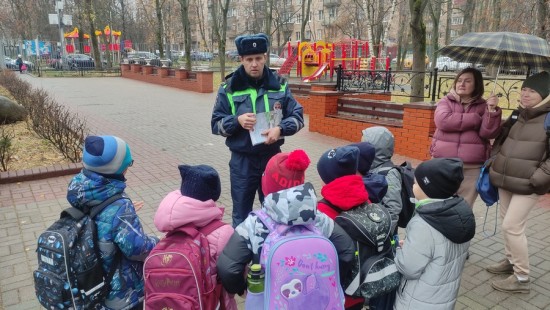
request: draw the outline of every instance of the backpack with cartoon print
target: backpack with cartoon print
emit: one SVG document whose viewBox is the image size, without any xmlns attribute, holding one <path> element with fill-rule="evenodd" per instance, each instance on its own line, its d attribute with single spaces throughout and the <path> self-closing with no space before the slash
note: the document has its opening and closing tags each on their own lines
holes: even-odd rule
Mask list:
<svg viewBox="0 0 550 310">
<path fill-rule="evenodd" d="M 264 309 L 296 310 L 301 309 L 344 309 L 344 297 L 342 288 L 339 282 L 339 268 L 337 252 L 332 242 L 322 235 L 313 224 L 288 226 L 276 222 L 263 211 L 259 210 L 254 212 L 270 231 L 263 244 L 260 256 L 260 263 L 265 269 Z"/>
</svg>

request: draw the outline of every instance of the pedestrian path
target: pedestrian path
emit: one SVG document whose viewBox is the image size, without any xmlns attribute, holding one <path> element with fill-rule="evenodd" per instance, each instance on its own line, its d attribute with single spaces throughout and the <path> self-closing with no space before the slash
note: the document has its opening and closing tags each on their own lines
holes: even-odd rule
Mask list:
<svg viewBox="0 0 550 310">
<path fill-rule="evenodd" d="M 127 175 L 128 193 L 133 200 L 143 200 L 146 206 L 138 212 L 147 232 L 157 233 L 153 223 L 153 216 L 158 204 L 165 194 L 179 187 L 180 179 L 177 164 L 208 164 L 218 169 L 222 182 L 222 195 L 219 202 L 226 206 L 224 221 L 230 222 L 231 206 L 228 163 L 230 155 L 222 137 L 211 135 L 210 120 L 215 94 L 199 94 L 122 78 L 84 78 L 42 79 L 26 75 L 22 77 L 36 87 L 44 88 L 58 101 L 86 119 L 91 134 L 113 134 L 121 137 L 129 143 L 136 162 Z M 36 237 L 58 217 L 61 210 L 67 206 L 65 195 L 70 176 L 35 181 L 0 185 L 0 305 L 0 309 L 40 309 L 34 294 L 32 272 L 36 266 Z M 495 237 L 484 239 L 481 231 L 486 208 L 480 200 L 475 207 L 478 230 L 470 248 L 471 255 L 464 271 L 457 309 L 550 309 L 550 224 L 550 199 L 541 202 L 531 214 L 528 231 L 532 269 L 532 292 L 527 295 L 511 295 L 494 291 L 490 285 L 491 281 L 500 277 L 489 274 L 482 269 L 485 265 L 500 260 L 503 250 L 502 239 L 498 231 Z M 309 132 L 306 119 L 306 127 L 294 137 L 287 137 L 283 152 L 298 148 L 306 150 L 312 161 L 305 178 L 312 182 L 320 195 L 321 182 L 316 172 L 316 162 L 323 152 L 332 147 L 347 144 L 346 141 Z M 495 216 L 491 208 L 487 227 L 495 224 Z M 398 155 L 396 162 L 410 159 Z M 411 160 L 416 165 L 419 161 Z"/>
</svg>

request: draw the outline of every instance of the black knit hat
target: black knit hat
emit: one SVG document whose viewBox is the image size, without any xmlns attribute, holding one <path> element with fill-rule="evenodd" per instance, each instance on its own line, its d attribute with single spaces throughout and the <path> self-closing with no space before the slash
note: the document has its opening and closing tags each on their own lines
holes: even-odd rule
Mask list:
<svg viewBox="0 0 550 310">
<path fill-rule="evenodd" d="M 356 146 L 348 145 L 328 150 L 322 155 L 317 164 L 317 170 L 324 183 L 327 184 L 338 178 L 344 176 L 357 174 L 358 169 L 360 149 Z"/>
<path fill-rule="evenodd" d="M 547 71 L 542 71 L 542 72 L 528 77 L 522 84 L 522 88 L 527 87 L 532 89 L 536 91 L 541 95 L 542 99 L 545 99 L 550 93 L 550 75 Z"/>
<path fill-rule="evenodd" d="M 458 190 L 464 178 L 463 173 L 463 162 L 457 158 L 435 158 L 419 164 L 415 171 L 415 178 L 417 183 L 425 194 L 430 198 L 443 199 L 453 196 Z"/>
<path fill-rule="evenodd" d="M 178 166 L 182 178 L 182 182 L 180 190 L 182 195 L 193 198 L 197 200 L 204 201 L 211 199 L 215 201 L 219 199 L 221 192 L 221 184 L 219 175 L 215 169 L 207 165 L 199 165 L 195 166 L 185 165 Z"/>
</svg>

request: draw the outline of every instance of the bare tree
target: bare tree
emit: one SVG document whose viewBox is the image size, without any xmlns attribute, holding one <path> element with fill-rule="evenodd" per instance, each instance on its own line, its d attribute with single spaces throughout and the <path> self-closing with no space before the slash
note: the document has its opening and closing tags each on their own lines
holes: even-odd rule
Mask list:
<svg viewBox="0 0 550 310">
<path fill-rule="evenodd" d="M 225 80 L 225 55 L 226 45 L 227 23 L 227 16 L 228 10 L 231 0 L 212 0 L 212 24 L 214 33 L 217 40 L 220 60 L 220 70 L 221 80 Z"/>
<path fill-rule="evenodd" d="M 439 0 L 431 0 L 428 5 L 429 9 L 429 13 L 432 23 L 432 34 L 431 39 L 432 53 L 431 58 L 432 60 L 431 69 L 435 68 L 437 64 L 438 51 L 439 47 L 439 27 L 442 9 L 441 10 L 442 4 Z"/>
<path fill-rule="evenodd" d="M 446 0 L 446 22 L 445 35 L 444 44 L 447 45 L 450 43 L 451 26 L 452 22 L 453 2 L 452 0 Z"/>
<path fill-rule="evenodd" d="M 476 5 L 476 1 L 472 0 L 465 0 L 466 2 L 465 8 L 464 11 L 464 16 L 462 28 L 462 34 L 473 31 L 472 30 L 472 29 L 474 22 L 474 13 Z"/>
<path fill-rule="evenodd" d="M 305 38 L 305 30 L 306 26 L 310 19 L 311 2 L 313 1 L 309 0 L 306 0 L 306 3 L 302 2 L 301 9 L 301 13 L 302 19 L 301 23 L 300 34 L 302 39 Z"/>
<path fill-rule="evenodd" d="M 164 34 L 163 19 L 162 8 L 164 4 L 164 1 L 156 0 L 155 1 L 155 10 L 157 22 L 155 36 L 156 34 L 156 42 L 159 49 L 159 53 L 161 58 L 164 58 L 164 46 L 163 42 L 164 38 Z"/>
<path fill-rule="evenodd" d="M 411 15 L 411 33 L 414 40 L 412 41 L 413 55 L 413 63 L 412 70 L 416 72 L 424 72 L 425 68 L 426 42 L 426 28 L 423 19 L 423 14 L 429 0 L 409 0 L 409 4 Z M 425 78 L 425 74 L 415 74 L 411 81 L 411 95 L 410 102 L 418 102 L 423 100 L 424 94 L 424 89 L 423 87 Z"/>
<path fill-rule="evenodd" d="M 99 46 L 97 36 L 95 36 L 96 23 L 95 18 L 95 13 L 94 8 L 92 2 L 94 0 L 85 0 L 86 9 L 86 13 L 90 29 L 91 38 L 92 42 L 92 46 L 94 58 L 96 64 L 100 64 L 101 63 L 101 59 L 99 50 Z M 96 70 L 100 70 L 102 66 L 96 66 Z"/>
<path fill-rule="evenodd" d="M 550 2 L 550 0 L 537 0 L 536 4 L 537 16 L 537 36 L 542 37 L 540 38 L 548 39 L 549 31 L 549 21 L 548 14 Z"/>
<path fill-rule="evenodd" d="M 492 0 L 493 15 L 491 21 L 491 31 L 497 32 L 500 28 L 501 15 L 502 7 L 501 0 Z"/>
<path fill-rule="evenodd" d="M 178 0 L 180 4 L 181 12 L 181 18 L 183 29 L 184 38 L 185 62 L 185 67 L 187 70 L 191 70 L 191 27 L 189 17 L 189 0 Z"/>
</svg>

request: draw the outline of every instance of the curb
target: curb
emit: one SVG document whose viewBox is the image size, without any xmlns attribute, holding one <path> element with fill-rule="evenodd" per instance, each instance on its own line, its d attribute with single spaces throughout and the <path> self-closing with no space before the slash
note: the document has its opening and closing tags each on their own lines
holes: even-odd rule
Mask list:
<svg viewBox="0 0 550 310">
<path fill-rule="evenodd" d="M 0 184 L 4 184 L 20 182 L 27 181 L 39 180 L 49 178 L 74 174 L 78 173 L 83 167 L 81 162 L 77 163 L 61 164 L 54 164 L 53 166 L 41 167 L 36 167 L 29 169 L 12 171 L 0 172 Z"/>
</svg>

